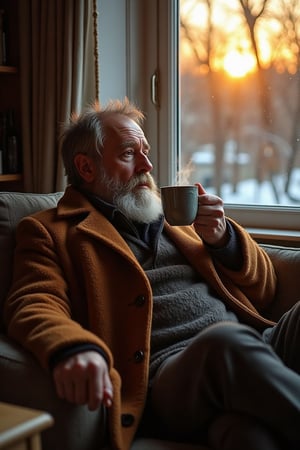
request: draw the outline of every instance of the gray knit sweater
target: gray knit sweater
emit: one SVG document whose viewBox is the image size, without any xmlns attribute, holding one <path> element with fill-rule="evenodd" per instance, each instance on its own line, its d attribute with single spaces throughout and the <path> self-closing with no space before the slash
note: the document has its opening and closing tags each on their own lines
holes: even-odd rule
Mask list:
<svg viewBox="0 0 300 450">
<path fill-rule="evenodd" d="M 157 230 L 151 248 L 143 241 L 130 233 L 124 232 L 122 234 L 148 276 L 153 291 L 153 315 L 151 341 L 150 372 L 150 382 L 159 366 L 167 357 L 181 350 L 192 340 L 194 336 L 206 327 L 214 323 L 226 320 L 237 321 L 235 314 L 227 310 L 224 304 L 200 277 L 174 245 L 165 233 Z"/>
</svg>

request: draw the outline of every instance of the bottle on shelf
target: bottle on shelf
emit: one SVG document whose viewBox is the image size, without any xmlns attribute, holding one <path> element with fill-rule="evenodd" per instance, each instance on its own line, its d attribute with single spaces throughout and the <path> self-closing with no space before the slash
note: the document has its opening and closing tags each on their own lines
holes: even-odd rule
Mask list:
<svg viewBox="0 0 300 450">
<path fill-rule="evenodd" d="M 15 125 L 14 112 L 12 109 L 1 113 L 0 132 L 1 136 L 0 145 L 0 153 L 2 165 L 2 174 L 16 174 L 20 172 L 21 168 L 21 156 L 20 147 L 17 130 Z"/>
<path fill-rule="evenodd" d="M 11 109 L 7 111 L 7 130 L 6 145 L 7 145 L 6 152 L 6 169 L 7 173 L 14 174 L 18 173 L 20 170 L 20 152 L 18 136 L 17 130 L 15 124 L 14 113 L 15 112 Z"/>
<path fill-rule="evenodd" d="M 7 63 L 7 49 L 6 44 L 7 46 L 6 37 L 6 22 L 5 11 L 2 9 L 0 9 L 0 65 L 6 65 Z"/>
<path fill-rule="evenodd" d="M 0 116 L 0 161 L 1 169 L 0 174 L 4 174 L 6 172 L 5 161 L 6 157 L 7 139 L 7 130 L 6 113 L 2 112 Z"/>
</svg>

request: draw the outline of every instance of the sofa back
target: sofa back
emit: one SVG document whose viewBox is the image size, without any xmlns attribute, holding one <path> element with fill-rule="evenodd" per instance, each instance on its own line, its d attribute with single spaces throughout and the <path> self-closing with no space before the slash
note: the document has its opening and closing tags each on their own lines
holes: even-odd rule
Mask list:
<svg viewBox="0 0 300 450">
<path fill-rule="evenodd" d="M 7 294 L 11 281 L 15 242 L 15 233 L 17 225 L 22 218 L 41 210 L 55 207 L 62 194 L 62 192 L 46 194 L 23 193 L 15 192 L 0 192 L 0 329 L 2 329 L 2 311 L 3 303 Z"/>
</svg>

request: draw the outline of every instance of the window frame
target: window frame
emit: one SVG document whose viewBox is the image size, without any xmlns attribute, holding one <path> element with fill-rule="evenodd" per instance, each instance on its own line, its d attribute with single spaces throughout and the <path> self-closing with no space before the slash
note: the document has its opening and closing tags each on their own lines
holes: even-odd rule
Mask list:
<svg viewBox="0 0 300 450">
<path fill-rule="evenodd" d="M 179 101 L 178 62 L 178 27 L 176 22 L 178 2 L 173 0 L 127 0 L 127 38 L 129 51 L 128 68 L 129 73 L 127 91 L 130 99 L 136 100 L 145 113 L 146 117 L 144 129 L 152 148 L 151 157 L 154 166 L 153 173 L 159 186 L 170 184 L 175 182 L 179 166 L 179 159 L 180 126 L 178 105 Z"/>
</svg>

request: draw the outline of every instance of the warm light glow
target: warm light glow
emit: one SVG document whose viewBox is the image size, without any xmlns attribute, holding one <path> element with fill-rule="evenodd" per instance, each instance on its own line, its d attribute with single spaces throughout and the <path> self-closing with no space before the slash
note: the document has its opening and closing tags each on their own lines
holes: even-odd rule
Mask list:
<svg viewBox="0 0 300 450">
<path fill-rule="evenodd" d="M 209 61 L 209 71 L 224 71 L 232 78 L 242 78 L 257 70 L 257 63 L 253 51 L 253 47 L 244 15 L 238 1 L 220 0 L 209 1 L 197 0 L 180 0 L 180 14 L 189 30 L 189 37 L 182 33 L 180 45 L 181 61 L 198 67 L 203 62 Z M 293 34 L 285 36 L 289 27 L 292 34 L 291 25 L 296 24 L 300 9 L 299 0 L 267 0 L 268 7 L 256 23 L 255 32 L 257 50 L 260 66 L 265 69 L 272 66 L 281 73 L 286 71 L 294 75 L 299 69 L 298 48 L 296 36 Z M 247 2 L 254 16 L 258 14 L 262 1 L 255 0 Z"/>
<path fill-rule="evenodd" d="M 238 51 L 230 51 L 224 58 L 224 69 L 228 75 L 234 78 L 241 78 L 254 71 L 256 66 L 256 62 L 254 56 L 249 53 L 242 53 Z"/>
</svg>

